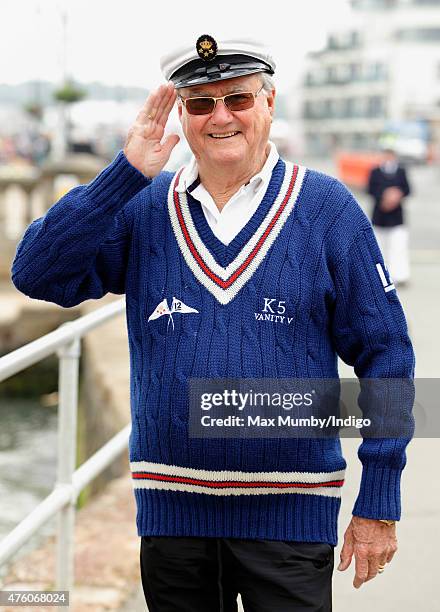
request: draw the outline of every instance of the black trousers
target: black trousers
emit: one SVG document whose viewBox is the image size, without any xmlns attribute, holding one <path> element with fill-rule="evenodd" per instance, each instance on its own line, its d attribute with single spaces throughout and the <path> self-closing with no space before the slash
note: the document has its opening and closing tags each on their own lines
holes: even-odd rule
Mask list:
<svg viewBox="0 0 440 612">
<path fill-rule="evenodd" d="M 143 589 L 149 612 L 238 612 L 237 595 L 240 593 L 245 612 L 330 612 L 332 608 L 332 577 L 334 562 L 334 547 L 325 543 L 314 543 L 226 538 L 166 537 L 141 537 L 140 562 Z"/>
</svg>

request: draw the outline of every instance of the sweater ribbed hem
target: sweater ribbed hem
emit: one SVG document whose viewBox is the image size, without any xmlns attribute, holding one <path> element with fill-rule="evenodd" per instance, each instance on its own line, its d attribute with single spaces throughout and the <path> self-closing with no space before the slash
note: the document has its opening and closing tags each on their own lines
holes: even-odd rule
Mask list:
<svg viewBox="0 0 440 612">
<path fill-rule="evenodd" d="M 271 495 L 254 496 L 250 495 L 217 497 L 208 495 L 145 489 L 134 489 L 137 506 L 137 514 L 136 523 L 139 536 L 170 536 L 217 537 L 314 542 L 324 542 L 337 546 L 337 520 L 341 502 L 339 498 L 303 494 Z"/>
<path fill-rule="evenodd" d="M 401 513 L 400 492 L 400 482 L 402 469 L 398 468 L 391 468 L 384 466 L 378 466 L 372 463 L 364 463 L 359 494 L 353 509 L 353 515 L 374 519 L 381 519 L 400 520 Z"/>
<path fill-rule="evenodd" d="M 120 151 L 111 164 L 104 169 L 86 188 L 87 195 L 97 204 L 111 202 L 116 198 L 120 202 L 127 202 L 142 189 L 151 184 L 152 180 L 146 177 L 133 166 L 128 161 L 123 151 Z"/>
</svg>

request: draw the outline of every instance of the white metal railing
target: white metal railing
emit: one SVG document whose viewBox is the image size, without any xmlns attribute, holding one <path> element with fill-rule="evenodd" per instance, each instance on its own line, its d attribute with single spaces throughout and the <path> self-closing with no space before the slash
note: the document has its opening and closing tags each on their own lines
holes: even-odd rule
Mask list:
<svg viewBox="0 0 440 612">
<path fill-rule="evenodd" d="M 75 471 L 79 362 L 81 351 L 80 338 L 88 332 L 124 312 L 125 308 L 125 299 L 121 299 L 103 307 L 74 321 L 62 324 L 58 329 L 0 358 L 0 382 L 56 352 L 59 358 L 58 452 L 57 481 L 52 492 L 0 542 L 0 566 L 8 561 L 31 536 L 54 515 L 58 514 L 57 536 L 56 589 L 72 592 L 74 580 L 74 527 L 76 502 L 80 491 L 113 462 L 127 447 L 131 425 L 125 427 Z"/>
</svg>

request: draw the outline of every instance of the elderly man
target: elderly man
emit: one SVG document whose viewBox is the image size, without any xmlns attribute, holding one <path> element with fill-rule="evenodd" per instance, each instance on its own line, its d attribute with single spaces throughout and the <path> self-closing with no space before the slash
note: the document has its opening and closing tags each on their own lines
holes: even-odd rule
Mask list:
<svg viewBox="0 0 440 612">
<path fill-rule="evenodd" d="M 364 378 L 412 378 L 415 363 L 404 317 L 368 220 L 348 190 L 334 178 L 282 160 L 268 137 L 275 107 L 274 62 L 261 45 L 250 41 L 219 42 L 207 34 L 164 58 L 161 66 L 168 81 L 149 96 L 116 159 L 92 183 L 75 188 L 29 226 L 18 248 L 11 278 L 19 290 L 32 297 L 70 307 L 109 292 L 126 295 L 131 368 L 131 432 L 129 450 L 141 547 L 141 574 L 146 599 L 150 612 L 237 610 L 236 594 L 240 593 L 245 611 L 330 610 L 334 551 L 345 466 L 339 438 L 195 437 L 189 431 L 189 381 L 197 379 L 338 379 L 337 354 Z M 355 588 L 377 576 L 397 551 L 395 521 L 400 519 L 400 482 L 408 439 L 364 439 L 358 450 L 364 471 L 351 522 L 346 531 L 338 569 L 346 570 L 355 556 Z M 163 139 L 168 116 L 176 101 L 183 132 L 194 156 L 188 165 L 175 174 L 162 171 L 179 137 L 171 135 Z"/>
</svg>

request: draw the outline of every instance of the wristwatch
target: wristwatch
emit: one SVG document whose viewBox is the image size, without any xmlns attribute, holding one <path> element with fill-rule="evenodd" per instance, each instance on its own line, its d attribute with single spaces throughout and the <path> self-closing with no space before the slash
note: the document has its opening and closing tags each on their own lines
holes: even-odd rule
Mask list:
<svg viewBox="0 0 440 612">
<path fill-rule="evenodd" d="M 385 524 L 389 526 L 395 525 L 397 521 L 393 520 L 383 519 L 378 519 L 378 521 Z"/>
</svg>

